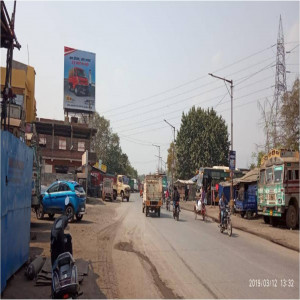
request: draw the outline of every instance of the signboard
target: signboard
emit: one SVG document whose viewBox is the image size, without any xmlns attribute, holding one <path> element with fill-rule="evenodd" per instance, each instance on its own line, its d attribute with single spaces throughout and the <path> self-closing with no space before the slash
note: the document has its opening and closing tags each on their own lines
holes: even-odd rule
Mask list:
<svg viewBox="0 0 300 300">
<path fill-rule="evenodd" d="M 230 151 L 229 156 L 229 169 L 231 170 L 235 170 L 236 166 L 236 151 Z"/>
<path fill-rule="evenodd" d="M 64 47 L 64 109 L 68 111 L 72 111 L 93 112 L 95 111 L 95 53 L 93 53 L 67 47 Z"/>
<path fill-rule="evenodd" d="M 82 166 L 84 166 L 88 164 L 88 150 L 86 150 L 82 155 Z"/>
</svg>

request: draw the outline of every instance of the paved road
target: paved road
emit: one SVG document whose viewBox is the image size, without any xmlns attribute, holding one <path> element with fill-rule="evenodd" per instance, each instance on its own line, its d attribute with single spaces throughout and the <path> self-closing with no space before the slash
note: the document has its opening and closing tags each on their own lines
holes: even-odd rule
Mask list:
<svg viewBox="0 0 300 300">
<path fill-rule="evenodd" d="M 195 220 L 193 213 L 186 211 L 181 211 L 179 223 L 173 219 L 171 213 L 162 208 L 160 219 L 156 216 L 145 217 L 142 213 L 141 199 L 137 194 L 133 194 L 129 203 L 123 202 L 118 209 L 118 221 L 114 227 L 115 233 L 109 232 L 112 239 L 112 259 L 118 283 L 119 296 L 123 298 L 256 298 L 299 298 L 299 254 L 293 251 L 247 233 L 233 229 L 233 237 L 220 233 L 216 223 L 209 221 Z M 295 287 L 282 287 L 286 283 Z"/>
</svg>

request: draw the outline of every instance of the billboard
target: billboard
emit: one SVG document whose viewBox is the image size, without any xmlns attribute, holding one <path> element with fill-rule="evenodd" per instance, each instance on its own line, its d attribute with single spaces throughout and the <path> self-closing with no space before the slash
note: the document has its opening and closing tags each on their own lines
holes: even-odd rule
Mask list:
<svg viewBox="0 0 300 300">
<path fill-rule="evenodd" d="M 231 150 L 229 154 L 229 169 L 231 170 L 235 170 L 236 166 L 236 151 Z"/>
<path fill-rule="evenodd" d="M 75 49 L 68 47 L 64 47 L 64 109 L 68 111 L 94 112 L 95 110 L 95 53 L 88 52 Z"/>
</svg>

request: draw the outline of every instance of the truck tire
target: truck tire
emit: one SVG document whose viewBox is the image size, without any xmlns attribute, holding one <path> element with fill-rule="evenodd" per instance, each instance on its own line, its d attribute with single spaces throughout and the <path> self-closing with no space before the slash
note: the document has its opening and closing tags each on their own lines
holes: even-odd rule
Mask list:
<svg viewBox="0 0 300 300">
<path fill-rule="evenodd" d="M 129 197 L 127 197 L 127 202 L 129 202 Z"/>
<path fill-rule="evenodd" d="M 270 217 L 268 216 L 263 216 L 263 217 L 265 224 L 270 224 Z"/>
<path fill-rule="evenodd" d="M 250 220 L 252 215 L 252 213 L 249 209 L 246 213 L 246 216 L 248 220 Z"/>
<path fill-rule="evenodd" d="M 149 210 L 146 206 L 146 211 L 145 215 L 147 218 L 149 214 Z"/>
<path fill-rule="evenodd" d="M 293 205 L 289 205 L 286 215 L 286 225 L 288 229 L 295 229 L 297 225 L 297 213 L 295 207 Z"/>
<path fill-rule="evenodd" d="M 125 192 L 121 191 L 121 195 L 122 203 L 124 198 L 124 193 Z"/>
<path fill-rule="evenodd" d="M 145 211 L 145 207 L 143 205 L 142 209 L 142 213 L 146 212 Z"/>
<path fill-rule="evenodd" d="M 113 191 L 113 200 L 116 200 L 117 198 L 117 192 L 115 191 Z"/>
<path fill-rule="evenodd" d="M 241 218 L 244 218 L 245 214 L 244 210 L 242 213 L 241 211 Z"/>
<path fill-rule="evenodd" d="M 158 217 L 160 217 L 160 209 L 159 207 L 157 213 L 158 211 Z"/>
</svg>

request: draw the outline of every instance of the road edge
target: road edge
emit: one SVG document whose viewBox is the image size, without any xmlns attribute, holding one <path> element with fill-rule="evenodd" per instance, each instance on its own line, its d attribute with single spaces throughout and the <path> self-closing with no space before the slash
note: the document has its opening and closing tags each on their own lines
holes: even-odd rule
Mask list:
<svg viewBox="0 0 300 300">
<path fill-rule="evenodd" d="M 283 242 L 278 241 L 280 240 L 275 240 L 267 235 L 265 234 L 259 233 L 255 231 L 253 231 L 247 228 L 240 226 L 234 226 L 234 228 L 238 229 L 244 232 L 250 233 L 251 234 L 265 239 L 276 244 L 284 247 L 294 251 L 299 252 L 299 246 L 298 248 Z M 209 214 L 207 214 L 207 216 L 217 223 L 219 222 L 218 218 L 215 217 Z M 182 210 L 193 212 L 193 211 L 194 210 L 181 207 Z"/>
</svg>

